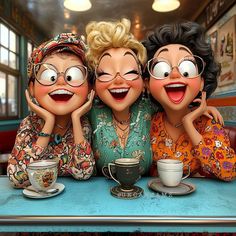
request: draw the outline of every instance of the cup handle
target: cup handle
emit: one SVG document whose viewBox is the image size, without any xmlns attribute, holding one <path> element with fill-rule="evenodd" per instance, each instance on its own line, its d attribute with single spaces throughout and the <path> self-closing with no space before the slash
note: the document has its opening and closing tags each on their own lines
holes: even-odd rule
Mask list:
<svg viewBox="0 0 236 236">
<path fill-rule="evenodd" d="M 113 163 L 108 163 L 108 170 L 111 178 L 115 181 L 120 185 L 122 184 L 113 176 L 111 169 L 111 166 L 115 166 L 115 164 Z"/>
<path fill-rule="evenodd" d="M 188 174 L 182 178 L 182 180 L 187 179 L 185 178 L 189 177 L 191 170 L 190 171 L 190 166 L 186 164 L 187 165 L 185 165 L 182 167 L 187 166 L 188 168 Z"/>
<path fill-rule="evenodd" d="M 105 177 L 109 179 L 111 179 L 111 176 L 108 175 L 105 170 L 106 168 L 108 171 L 108 166 L 103 166 L 102 168 L 102 172 Z"/>
</svg>

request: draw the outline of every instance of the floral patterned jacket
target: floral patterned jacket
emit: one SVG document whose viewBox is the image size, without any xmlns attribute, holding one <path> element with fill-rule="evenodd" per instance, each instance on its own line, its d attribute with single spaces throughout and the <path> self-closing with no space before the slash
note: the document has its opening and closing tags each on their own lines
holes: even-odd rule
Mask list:
<svg viewBox="0 0 236 236">
<path fill-rule="evenodd" d="M 152 160 L 152 156 L 150 142 L 150 136 L 151 108 L 150 101 L 145 98 L 141 98 L 132 105 L 131 110 L 131 116 L 129 137 L 128 138 L 127 143 L 124 149 L 120 146 L 119 140 L 114 127 L 112 120 L 112 112 L 110 108 L 105 105 L 101 102 L 95 101 L 91 110 L 89 116 L 93 131 L 92 138 L 92 146 L 94 153 L 96 164 L 98 174 L 101 174 L 103 166 L 107 166 L 109 162 L 113 162 L 115 160 L 119 158 L 139 158 L 142 169 L 142 174 L 148 173 L 151 165 Z"/>
<path fill-rule="evenodd" d="M 151 142 L 153 153 L 153 162 L 151 170 L 151 175 L 156 175 L 156 160 L 169 158 L 181 160 L 185 164 L 191 165 L 190 166 L 192 176 L 197 173 L 207 177 L 215 177 L 227 181 L 229 181 L 236 177 L 236 156 L 234 150 L 230 146 L 230 141 L 222 126 L 214 121 L 204 116 L 202 116 L 194 122 L 194 124 L 199 133 L 203 136 L 203 140 L 200 144 L 193 146 L 187 134 L 183 133 L 175 143 L 165 129 L 163 118 L 164 113 L 156 113 L 152 119 L 151 130 Z"/>
<path fill-rule="evenodd" d="M 7 170 L 8 176 L 14 187 L 21 188 L 25 187 L 29 185 L 28 175 L 26 170 L 27 164 L 35 160 L 44 159 L 57 159 L 59 163 L 58 175 L 63 176 L 71 175 L 77 179 L 88 179 L 92 174 L 94 169 L 95 163 L 92 150 L 90 144 L 91 128 L 87 118 L 83 117 L 81 121 L 85 138 L 88 140 L 76 145 L 74 142 L 73 132 L 73 128 L 69 127 L 67 131 L 59 143 L 55 143 L 53 138 L 45 149 L 35 144 L 44 121 L 35 114 L 31 114 L 23 120 L 17 133 L 15 144 L 9 158 Z"/>
</svg>

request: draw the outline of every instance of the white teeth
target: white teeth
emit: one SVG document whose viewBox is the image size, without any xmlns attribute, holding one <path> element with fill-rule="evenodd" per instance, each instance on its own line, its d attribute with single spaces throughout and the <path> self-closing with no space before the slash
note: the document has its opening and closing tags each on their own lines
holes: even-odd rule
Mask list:
<svg viewBox="0 0 236 236">
<path fill-rule="evenodd" d="M 109 91 L 113 93 L 119 93 L 128 92 L 129 91 L 128 87 L 127 89 L 125 88 L 121 88 L 123 89 L 110 89 Z"/>
<path fill-rule="evenodd" d="M 61 94 L 65 95 L 63 94 L 73 95 L 73 93 L 67 90 L 61 89 L 60 90 L 56 90 L 50 93 L 50 95 L 55 95 L 60 94 L 61 96 Z"/>
<path fill-rule="evenodd" d="M 183 84 L 168 84 L 170 85 L 166 85 L 165 87 L 170 88 L 185 87 L 185 85 Z"/>
</svg>

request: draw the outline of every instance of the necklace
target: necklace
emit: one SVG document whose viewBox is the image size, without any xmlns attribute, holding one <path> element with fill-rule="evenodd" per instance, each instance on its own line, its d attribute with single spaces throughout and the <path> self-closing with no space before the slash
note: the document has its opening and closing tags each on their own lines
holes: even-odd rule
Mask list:
<svg viewBox="0 0 236 236">
<path fill-rule="evenodd" d="M 182 126 L 184 124 L 181 122 L 177 122 L 179 123 L 174 124 L 169 121 L 167 117 L 166 116 L 166 121 L 172 126 L 176 128 L 178 128 Z"/>
<path fill-rule="evenodd" d="M 181 127 L 183 124 L 184 123 L 180 122 L 176 124 L 175 123 L 174 127 L 177 128 Z"/>
<path fill-rule="evenodd" d="M 116 130 L 117 130 L 117 128 L 124 132 L 125 131 L 129 128 L 129 124 L 128 124 L 123 128 L 115 121 L 114 120 L 113 124 Z"/>
<path fill-rule="evenodd" d="M 122 134 L 117 133 L 118 137 L 119 137 L 120 141 L 122 147 L 125 147 L 128 136 L 129 130 L 127 131 Z"/>
<path fill-rule="evenodd" d="M 71 123 L 70 119 L 65 127 L 60 125 L 56 123 L 55 126 L 62 130 L 66 130 L 65 129 L 67 130 L 69 127 Z"/>
<path fill-rule="evenodd" d="M 129 132 L 129 130 L 130 126 L 128 121 L 125 122 L 128 124 L 121 124 L 121 122 L 114 118 L 116 117 L 112 116 L 114 117 L 113 122 L 114 127 L 120 142 L 120 144 L 123 148 L 125 147 Z M 120 125 L 125 125 L 125 127 L 121 127 Z"/>
<path fill-rule="evenodd" d="M 122 125 L 129 125 L 130 121 L 130 114 L 129 112 L 129 116 L 127 120 L 123 120 L 123 121 L 118 120 L 114 114 L 112 115 L 114 120 L 118 123 Z"/>
</svg>

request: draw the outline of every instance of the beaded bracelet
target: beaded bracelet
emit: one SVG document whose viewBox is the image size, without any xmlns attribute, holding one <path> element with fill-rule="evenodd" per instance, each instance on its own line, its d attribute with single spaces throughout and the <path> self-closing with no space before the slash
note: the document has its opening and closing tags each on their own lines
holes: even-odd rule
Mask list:
<svg viewBox="0 0 236 236">
<path fill-rule="evenodd" d="M 38 136 L 43 137 L 50 137 L 51 135 L 47 133 L 41 132 L 39 132 Z"/>
</svg>

